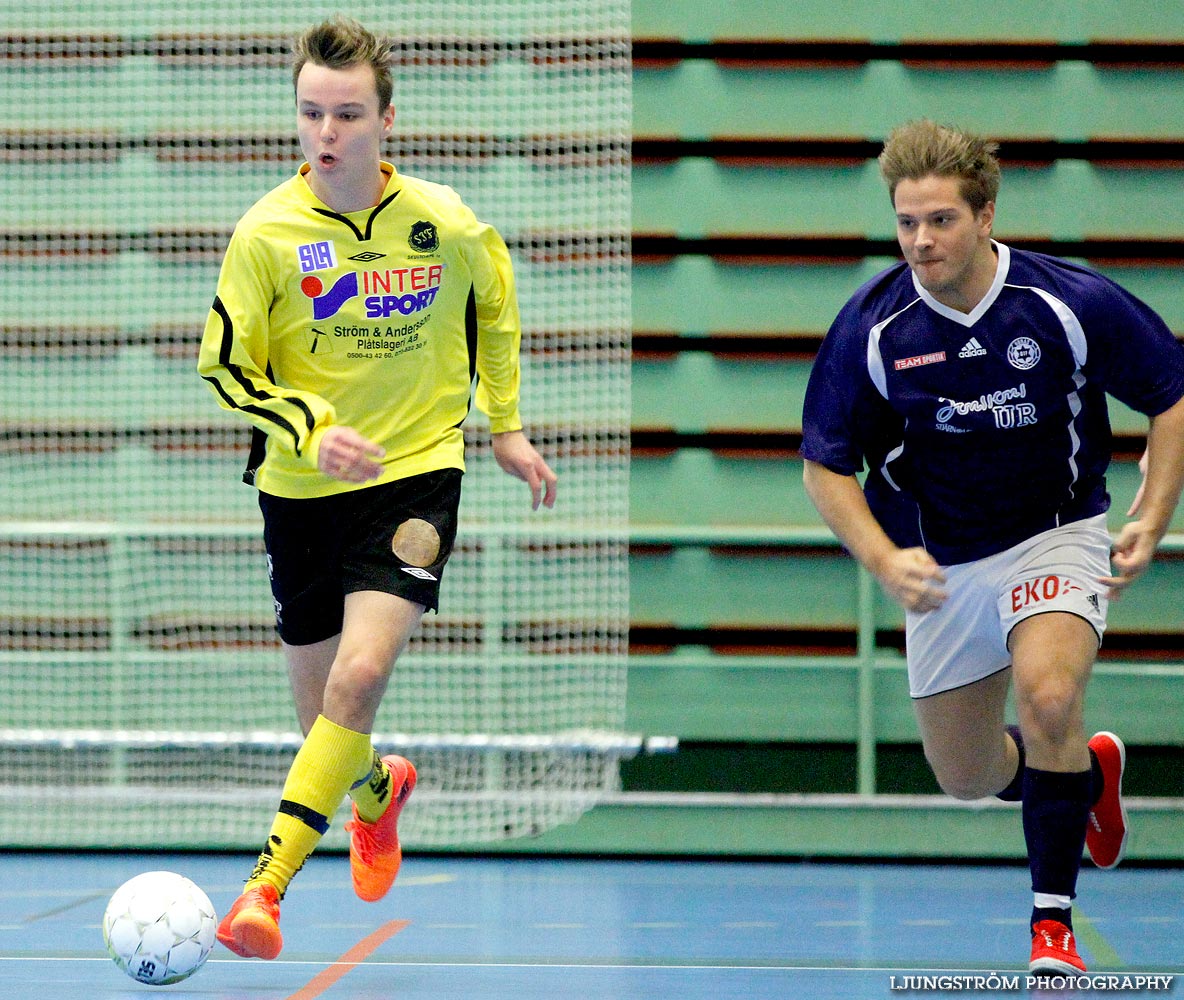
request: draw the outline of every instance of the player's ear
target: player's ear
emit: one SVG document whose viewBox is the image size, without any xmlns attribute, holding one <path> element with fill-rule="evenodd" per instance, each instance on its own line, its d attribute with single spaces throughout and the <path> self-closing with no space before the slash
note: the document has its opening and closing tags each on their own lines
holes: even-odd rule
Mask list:
<svg viewBox="0 0 1184 1000">
<path fill-rule="evenodd" d="M 995 203 L 989 200 L 980 211 L 979 216 L 979 223 L 985 235 L 991 235 L 995 213 Z"/>
<path fill-rule="evenodd" d="M 383 113 L 383 122 L 384 134 L 388 134 L 393 126 L 396 114 L 396 110 L 394 104 L 388 104 Z"/>
</svg>

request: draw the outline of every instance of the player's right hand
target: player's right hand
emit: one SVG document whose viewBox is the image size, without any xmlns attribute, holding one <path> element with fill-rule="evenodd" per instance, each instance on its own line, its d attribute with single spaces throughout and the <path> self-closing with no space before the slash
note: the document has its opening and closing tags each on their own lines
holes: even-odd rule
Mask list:
<svg viewBox="0 0 1184 1000">
<path fill-rule="evenodd" d="M 376 479 L 381 475 L 383 468 L 378 460 L 386 453 L 381 446 L 369 440 L 348 425 L 334 425 L 325 431 L 319 444 L 317 463 L 319 470 L 344 482 L 361 483 Z"/>
<path fill-rule="evenodd" d="M 895 549 L 877 569 L 876 576 L 887 594 L 908 611 L 921 613 L 934 610 L 941 606 L 948 595 L 942 586 L 946 581 L 945 575 L 934 558 L 922 548 Z"/>
</svg>

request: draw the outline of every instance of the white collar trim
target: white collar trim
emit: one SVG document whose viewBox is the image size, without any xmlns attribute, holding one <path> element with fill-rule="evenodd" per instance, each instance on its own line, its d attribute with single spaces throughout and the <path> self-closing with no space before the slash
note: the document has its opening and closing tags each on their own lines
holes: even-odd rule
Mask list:
<svg viewBox="0 0 1184 1000">
<path fill-rule="evenodd" d="M 1008 247 L 992 239 L 991 243 L 998 255 L 997 264 L 994 280 L 987 292 L 970 313 L 963 313 L 941 303 L 922 287 L 914 272 L 912 278 L 915 290 L 929 308 L 954 322 L 966 327 L 973 326 L 989 309 L 999 295 L 1006 281 L 1010 264 L 1010 251 Z"/>
</svg>

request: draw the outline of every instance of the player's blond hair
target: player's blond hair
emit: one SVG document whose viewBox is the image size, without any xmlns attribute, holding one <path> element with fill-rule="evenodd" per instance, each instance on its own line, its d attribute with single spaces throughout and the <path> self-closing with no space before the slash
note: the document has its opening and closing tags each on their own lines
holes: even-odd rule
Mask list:
<svg viewBox="0 0 1184 1000">
<path fill-rule="evenodd" d="M 1001 179 L 1001 168 L 997 158 L 998 144 L 981 136 L 948 126 L 940 125 L 928 119 L 920 119 L 903 124 L 892 130 L 878 159 L 881 175 L 888 186 L 890 199 L 894 202 L 895 190 L 901 180 L 920 180 L 929 176 L 958 178 L 962 196 L 976 214 L 996 199 Z"/>
<path fill-rule="evenodd" d="M 374 71 L 380 113 L 392 102 L 393 82 L 391 71 L 391 41 L 384 37 L 376 35 L 352 18 L 339 15 L 308 29 L 294 41 L 292 49 L 292 77 L 294 89 L 303 66 L 309 63 L 334 69 L 343 69 L 358 65 L 369 65 Z"/>
</svg>

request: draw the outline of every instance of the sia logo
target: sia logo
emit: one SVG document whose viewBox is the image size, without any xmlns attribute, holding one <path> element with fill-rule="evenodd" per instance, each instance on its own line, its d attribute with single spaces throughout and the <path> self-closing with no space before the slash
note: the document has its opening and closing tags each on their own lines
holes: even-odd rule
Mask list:
<svg viewBox="0 0 1184 1000">
<path fill-rule="evenodd" d="M 421 253 L 434 253 L 439 247 L 439 240 L 437 230 L 432 223 L 425 221 L 420 221 L 412 225 L 409 236 L 409 244 L 411 248 Z"/>
</svg>

